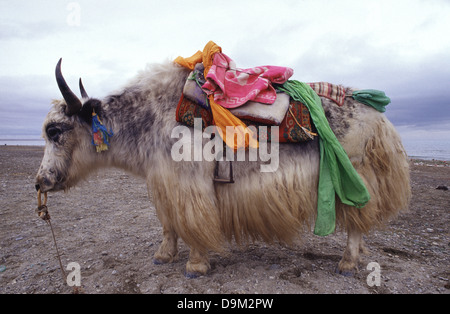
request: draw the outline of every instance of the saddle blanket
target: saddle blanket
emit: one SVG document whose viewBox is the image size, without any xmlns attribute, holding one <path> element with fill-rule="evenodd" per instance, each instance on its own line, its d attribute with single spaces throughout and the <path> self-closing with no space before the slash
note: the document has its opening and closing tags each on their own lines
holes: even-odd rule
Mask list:
<svg viewBox="0 0 450 314">
<path fill-rule="evenodd" d="M 238 107 L 229 109 L 230 113 L 240 119 L 250 120 L 269 125 L 280 125 L 288 110 L 289 106 L 289 96 L 284 93 L 275 93 L 276 100 L 270 105 L 254 101 L 249 101 Z M 203 75 L 204 67 L 202 63 L 198 63 L 190 74 L 184 86 L 183 93 L 185 97 L 207 110 L 211 110 L 207 95 L 202 88 L 202 85 L 206 82 Z"/>
<path fill-rule="evenodd" d="M 277 93 L 275 102 L 271 105 L 250 101 L 236 108 L 230 109 L 230 112 L 237 117 L 248 126 L 254 126 L 259 130 L 258 126 L 262 126 L 279 125 L 279 141 L 283 143 L 291 142 L 296 143 L 313 139 L 316 134 L 310 118 L 309 112 L 305 105 L 300 102 L 290 99 L 289 96 L 283 93 Z M 213 118 L 206 94 L 202 88 L 206 81 L 203 75 L 204 67 L 202 63 L 198 63 L 189 76 L 184 87 L 183 92 L 177 107 L 176 116 L 176 121 L 193 128 L 194 124 L 194 118 L 202 118 L 203 129 L 214 124 Z M 345 88 L 341 86 L 325 82 L 307 83 L 320 96 L 333 100 L 337 105 L 342 106 L 345 100 Z M 266 136 L 271 139 L 270 133 Z M 262 135 L 258 134 L 258 140 Z"/>
<path fill-rule="evenodd" d="M 206 77 L 206 82 L 202 87 L 208 95 L 213 94 L 215 102 L 225 108 L 229 109 L 238 107 L 250 101 L 253 101 L 268 104 L 273 104 L 277 97 L 275 89 L 271 83 L 281 84 L 285 83 L 293 74 L 293 70 L 287 67 L 271 66 L 261 66 L 248 69 L 237 69 L 234 61 L 223 53 L 215 53 L 213 63 Z"/>
<path fill-rule="evenodd" d="M 309 112 L 305 105 L 298 101 L 290 99 L 289 106 L 284 118 L 279 125 L 279 143 L 297 143 L 312 140 L 317 135 L 311 121 Z M 190 127 L 194 127 L 194 118 L 201 118 L 203 129 L 214 124 L 213 117 L 210 111 L 197 104 L 182 94 L 177 107 L 176 114 L 176 121 Z M 267 123 L 243 119 L 242 122 L 249 126 L 255 126 L 259 132 L 259 126 L 267 126 Z M 267 134 L 258 134 L 258 140 L 262 139 L 263 136 L 268 141 L 271 139 L 270 128 L 269 126 Z"/>
<path fill-rule="evenodd" d="M 314 83 L 307 83 L 316 93 L 318 95 L 329 99 L 335 102 L 338 106 L 342 106 L 345 100 L 346 95 L 345 93 L 345 89 L 343 86 L 339 85 L 335 85 L 330 83 L 324 82 L 316 82 Z"/>
</svg>

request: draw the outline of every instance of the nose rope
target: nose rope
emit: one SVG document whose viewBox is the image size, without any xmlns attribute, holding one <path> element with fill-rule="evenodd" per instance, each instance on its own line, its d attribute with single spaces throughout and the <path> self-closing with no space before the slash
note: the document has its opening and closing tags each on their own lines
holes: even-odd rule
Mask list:
<svg viewBox="0 0 450 314">
<path fill-rule="evenodd" d="M 39 188 L 37 195 L 37 197 L 38 207 L 36 211 L 39 217 L 45 221 L 50 227 L 54 243 L 56 250 L 56 258 L 57 256 L 59 262 L 60 268 L 64 283 L 66 282 L 66 274 L 62 265 L 61 258 L 57 244 L 56 239 L 53 228 L 51 223 L 50 216 L 48 212 L 47 201 L 48 199 L 47 192 L 44 192 L 44 200 L 43 204 L 41 199 L 42 195 L 41 191 Z M 80 293 L 79 288 L 75 286 L 72 288 L 74 288 L 73 293 L 76 294 Z"/>
<path fill-rule="evenodd" d="M 43 219 L 44 221 L 48 222 L 50 221 L 50 217 L 48 213 L 48 209 L 46 205 L 47 203 L 48 198 L 47 196 L 47 192 L 44 192 L 44 204 L 42 204 L 41 193 L 42 195 L 40 188 L 38 191 L 38 207 L 37 212 L 39 217 Z"/>
</svg>

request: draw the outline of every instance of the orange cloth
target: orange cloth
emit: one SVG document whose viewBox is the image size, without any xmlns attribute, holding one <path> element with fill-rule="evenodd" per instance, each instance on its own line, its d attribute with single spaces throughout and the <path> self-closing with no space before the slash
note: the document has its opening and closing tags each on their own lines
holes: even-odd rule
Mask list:
<svg viewBox="0 0 450 314">
<path fill-rule="evenodd" d="M 188 58 L 184 58 L 180 56 L 175 59 L 174 62 L 179 64 L 182 66 L 187 68 L 191 70 L 194 70 L 195 65 L 198 63 L 202 62 L 203 53 L 201 51 L 197 51 L 194 55 Z"/>
<path fill-rule="evenodd" d="M 174 62 L 180 64 L 180 65 L 194 71 L 195 64 L 203 62 L 204 68 L 205 68 L 204 73 L 205 78 L 209 70 L 213 63 L 215 53 L 222 52 L 221 47 L 216 44 L 212 41 L 209 41 L 204 48 L 203 51 L 198 51 L 190 57 L 186 58 L 180 56 L 175 59 Z"/>
<path fill-rule="evenodd" d="M 205 79 L 207 75 L 209 71 L 209 70 L 213 64 L 214 56 L 217 53 L 221 53 L 222 51 L 221 47 L 216 44 L 212 41 L 209 41 L 205 46 L 203 52 L 203 59 L 202 59 L 205 70 L 204 71 L 204 75 Z"/>
<path fill-rule="evenodd" d="M 226 144 L 235 151 L 239 148 L 245 147 L 246 148 L 250 146 L 253 148 L 258 148 L 259 144 L 254 134 L 240 119 L 235 116 L 227 109 L 214 102 L 213 95 L 209 95 L 209 100 L 212 113 L 215 124 L 221 130 L 220 135 Z M 203 52 L 197 51 L 193 56 L 186 58 L 180 56 L 175 59 L 174 62 L 179 64 L 184 67 L 193 70 L 196 64 L 202 62 L 205 68 L 204 75 L 206 77 L 209 70 L 213 63 L 214 55 L 219 52 L 222 52 L 222 48 L 212 41 L 209 41 L 204 48 Z M 226 134 L 226 126 L 231 126 L 235 127 L 235 134 L 234 139 L 227 139 Z"/>
<path fill-rule="evenodd" d="M 240 148 L 246 147 L 258 148 L 259 144 L 257 139 L 255 135 L 240 119 L 235 116 L 227 109 L 214 102 L 214 95 L 209 95 L 209 101 L 215 125 L 220 129 L 219 134 L 226 144 L 235 151 Z M 226 131 L 227 126 L 234 126 L 234 137 L 227 136 Z"/>
</svg>

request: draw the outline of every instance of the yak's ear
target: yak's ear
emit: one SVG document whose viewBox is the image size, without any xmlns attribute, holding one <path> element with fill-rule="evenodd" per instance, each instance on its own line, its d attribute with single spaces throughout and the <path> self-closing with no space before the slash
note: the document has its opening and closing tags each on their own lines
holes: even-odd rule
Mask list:
<svg viewBox="0 0 450 314">
<path fill-rule="evenodd" d="M 81 119 L 90 125 L 92 124 L 92 113 L 95 111 L 96 114 L 101 118 L 103 114 L 101 101 L 97 99 L 91 98 L 84 103 L 78 115 Z"/>
</svg>

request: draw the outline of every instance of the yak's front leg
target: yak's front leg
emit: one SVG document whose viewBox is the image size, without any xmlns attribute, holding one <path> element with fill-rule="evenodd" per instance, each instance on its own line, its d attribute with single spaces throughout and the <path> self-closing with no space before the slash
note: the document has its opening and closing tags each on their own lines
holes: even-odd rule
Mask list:
<svg viewBox="0 0 450 314">
<path fill-rule="evenodd" d="M 157 251 L 154 256 L 154 264 L 161 264 L 174 262 L 178 260 L 178 246 L 177 239 L 178 241 L 178 236 L 171 224 L 169 219 L 163 210 L 161 210 L 160 206 L 156 206 L 156 211 L 158 218 L 162 224 L 163 230 L 163 240 Z"/>
<path fill-rule="evenodd" d="M 352 276 L 358 268 L 359 258 L 359 254 L 361 250 L 364 254 L 368 250 L 364 247 L 364 243 L 362 237 L 362 232 L 353 229 L 348 231 L 348 235 L 347 246 L 345 250 L 342 258 L 338 265 L 337 272 L 345 276 Z"/>
<path fill-rule="evenodd" d="M 163 225 L 163 240 L 157 251 L 154 256 L 154 263 L 157 264 L 171 263 L 177 261 L 179 257 L 178 252 L 178 247 L 177 243 L 178 237 L 175 231 L 171 228 Z"/>
<path fill-rule="evenodd" d="M 191 248 L 191 249 L 188 262 L 186 266 L 186 274 L 185 272 L 186 277 L 191 278 L 195 278 L 202 275 L 206 274 L 207 272 L 210 268 L 209 257 L 207 252 L 203 252 L 197 249 Z"/>
</svg>

